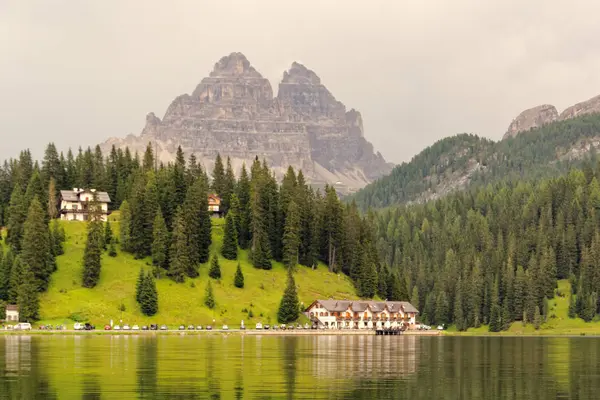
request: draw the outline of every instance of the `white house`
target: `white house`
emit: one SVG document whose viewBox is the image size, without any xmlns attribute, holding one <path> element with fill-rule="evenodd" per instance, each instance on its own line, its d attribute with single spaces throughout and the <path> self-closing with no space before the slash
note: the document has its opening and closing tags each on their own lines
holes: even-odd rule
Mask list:
<svg viewBox="0 0 600 400">
<path fill-rule="evenodd" d="M 6 308 L 6 322 L 15 322 L 15 323 L 19 321 L 19 307 L 16 305 L 7 305 Z"/>
<path fill-rule="evenodd" d="M 90 205 L 93 200 L 95 193 L 98 204 L 100 208 L 101 220 L 106 221 L 109 213 L 108 210 L 108 205 L 111 201 L 109 195 L 105 192 L 98 192 L 94 189 L 85 189 L 75 188 L 72 190 L 64 190 L 60 191 L 61 197 L 60 211 L 62 220 L 87 221 L 90 213 Z"/>
<path fill-rule="evenodd" d="M 408 302 L 402 301 L 382 301 L 384 302 L 353 300 L 316 300 L 306 309 L 305 313 L 312 321 L 320 326 L 327 328 L 352 328 L 356 329 L 393 328 L 403 326 L 407 328 L 414 328 L 416 323 L 416 317 L 419 312 L 413 305 Z"/>
</svg>

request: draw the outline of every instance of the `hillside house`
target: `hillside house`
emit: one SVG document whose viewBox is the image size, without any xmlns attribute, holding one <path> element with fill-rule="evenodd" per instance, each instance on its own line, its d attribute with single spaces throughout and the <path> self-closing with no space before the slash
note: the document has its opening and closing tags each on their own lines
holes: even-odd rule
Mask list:
<svg viewBox="0 0 600 400">
<path fill-rule="evenodd" d="M 419 312 L 411 303 L 404 301 L 384 301 L 380 302 L 374 301 L 350 300 L 316 300 L 306 309 L 305 314 L 316 324 L 320 327 L 333 328 L 374 329 L 404 327 L 412 330 L 416 325 L 416 318 Z"/>
<path fill-rule="evenodd" d="M 5 315 L 6 313 L 6 319 L 5 317 L 6 322 L 19 322 L 19 307 L 16 305 L 7 305 Z"/>
<path fill-rule="evenodd" d="M 221 207 L 221 198 L 217 195 L 212 193 L 208 195 L 208 207 L 209 211 L 213 217 L 221 217 L 223 213 L 223 211 Z"/>
<path fill-rule="evenodd" d="M 106 221 L 109 213 L 108 209 L 108 205 L 111 201 L 109 195 L 105 192 L 98 192 L 94 189 L 85 189 L 75 188 L 72 190 L 62 190 L 60 193 L 61 197 L 60 210 L 61 220 L 86 221 L 89 219 L 90 209 L 90 205 L 93 200 L 95 193 L 100 208 L 101 218 L 102 221 Z"/>
</svg>

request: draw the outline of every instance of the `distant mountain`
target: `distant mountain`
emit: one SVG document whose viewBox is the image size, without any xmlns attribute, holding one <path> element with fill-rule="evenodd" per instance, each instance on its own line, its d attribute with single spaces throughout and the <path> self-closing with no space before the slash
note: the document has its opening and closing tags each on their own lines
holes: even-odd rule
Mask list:
<svg viewBox="0 0 600 400">
<path fill-rule="evenodd" d="M 302 170 L 312 184 L 335 184 L 348 190 L 360 188 L 391 171 L 393 164 L 386 162 L 380 153 L 375 153 L 372 144 L 365 140 L 361 114 L 353 109 L 349 110 L 330 93 L 314 72 L 297 63 L 293 63 L 290 69 L 284 72 L 277 96 L 273 98 L 273 91 L 269 82 L 254 68 L 242 53 L 233 53 L 217 61 L 209 76 L 203 79 L 191 93 L 178 96 L 170 105 L 162 119 L 149 112 L 146 118 L 146 125 L 140 136 L 131 135 L 125 138 L 111 138 L 100 146 L 107 152 L 113 145 L 143 152 L 150 141 L 156 147 L 158 156 L 163 161 L 173 161 L 177 147 L 181 146 L 186 154 L 194 153 L 205 166 L 210 169 L 217 153 L 231 158 L 234 168 L 239 169 L 244 161 L 249 166 L 255 157 L 265 158 L 277 175 L 282 175 L 289 165 Z"/>
<path fill-rule="evenodd" d="M 409 162 L 396 166 L 389 175 L 378 180 L 351 196 L 363 210 L 370 207 L 381 208 L 401 203 L 422 202 L 442 197 L 453 191 L 484 185 L 502 180 L 519 180 L 555 176 L 565 171 L 572 166 L 580 166 L 585 160 L 595 156 L 595 151 L 600 145 L 600 115 L 590 112 L 594 106 L 584 102 L 565 115 L 582 115 L 574 118 L 564 118 L 560 121 L 551 122 L 530 130 L 527 134 L 521 134 L 496 142 L 471 135 L 463 134 L 443 139 L 422 151 Z"/>
</svg>

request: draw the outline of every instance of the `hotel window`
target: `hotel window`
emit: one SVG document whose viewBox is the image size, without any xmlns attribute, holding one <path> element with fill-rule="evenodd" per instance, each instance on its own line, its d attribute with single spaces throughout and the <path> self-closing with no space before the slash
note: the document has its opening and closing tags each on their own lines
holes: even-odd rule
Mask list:
<svg viewBox="0 0 600 400">
<path fill-rule="evenodd" d="M 78 209 L 78 205 L 77 204 L 73 204 L 72 207 L 73 210 L 77 210 Z"/>
</svg>

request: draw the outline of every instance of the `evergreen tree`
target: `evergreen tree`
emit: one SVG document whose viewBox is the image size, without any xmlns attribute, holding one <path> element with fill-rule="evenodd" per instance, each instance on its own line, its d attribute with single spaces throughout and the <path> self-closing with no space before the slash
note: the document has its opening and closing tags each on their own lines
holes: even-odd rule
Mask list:
<svg viewBox="0 0 600 400">
<path fill-rule="evenodd" d="M 0 249 L 0 301 L 4 302 L 8 300 L 8 293 L 10 281 L 10 276 L 12 265 L 8 263 L 8 256 L 5 257 L 4 254 L 3 249 Z"/>
<path fill-rule="evenodd" d="M 208 208 L 207 188 L 203 179 L 197 179 L 190 187 L 186 195 L 182 210 L 184 217 L 183 222 L 188 248 L 188 255 L 190 262 L 194 264 L 207 262 L 209 258 L 209 247 L 211 243 L 211 223 Z M 187 270 L 188 276 L 193 277 L 197 277 L 197 271 L 194 269 Z"/>
<path fill-rule="evenodd" d="M 18 299 L 18 290 L 21 285 L 23 281 L 23 270 L 24 268 L 19 255 L 14 258 L 13 264 L 11 269 L 11 273 L 9 282 L 8 295 L 8 303 L 15 304 Z"/>
<path fill-rule="evenodd" d="M 105 225 L 103 242 L 104 246 L 105 251 L 109 245 L 112 244 L 113 239 L 113 235 L 111 225 L 109 221 L 106 221 Z"/>
<path fill-rule="evenodd" d="M 131 251 L 131 213 L 129 204 L 126 200 L 122 202 L 120 209 L 120 220 L 119 239 L 121 246 L 122 250 L 127 251 Z"/>
<path fill-rule="evenodd" d="M 82 286 L 88 288 L 92 288 L 96 286 L 100 278 L 101 262 L 101 257 L 103 246 L 103 225 L 99 214 L 100 208 L 95 195 L 90 207 L 90 219 L 88 223 L 86 245 L 84 250 L 83 265 L 83 273 Z"/>
<path fill-rule="evenodd" d="M 137 303 L 141 303 L 141 298 L 144 287 L 145 279 L 145 274 L 143 269 L 140 269 L 136 283 L 136 301 Z"/>
<path fill-rule="evenodd" d="M 216 254 L 212 256 L 211 265 L 209 271 L 209 277 L 210 277 L 214 279 L 220 279 L 221 277 L 221 272 L 218 257 Z"/>
<path fill-rule="evenodd" d="M 168 274 L 170 278 L 179 283 L 184 282 L 186 273 L 187 273 L 195 266 L 190 260 L 188 255 L 187 240 L 185 233 L 185 228 L 181 209 L 178 209 L 173 224 L 173 232 L 171 238 L 171 245 L 169 254 L 170 258 Z"/>
<path fill-rule="evenodd" d="M 113 242 L 110 243 L 108 251 L 108 255 L 113 258 L 117 256 L 117 252 L 116 247 L 113 240 Z"/>
<path fill-rule="evenodd" d="M 7 231 L 7 235 L 6 242 L 16 253 L 20 252 L 25 220 L 27 216 L 27 209 L 25 205 L 25 199 L 20 186 L 16 184 L 12 192 L 8 210 Z"/>
<path fill-rule="evenodd" d="M 493 304 L 491 310 L 489 325 L 489 331 L 492 332 L 500 332 L 502 329 L 502 310 L 499 304 Z"/>
<path fill-rule="evenodd" d="M 236 189 L 236 193 L 239 200 L 240 207 L 239 208 L 237 228 L 238 232 L 238 242 L 241 248 L 246 249 L 250 246 L 251 232 L 251 187 L 250 182 L 245 164 L 243 164 L 239 180 Z"/>
<path fill-rule="evenodd" d="M 226 181 L 225 180 L 225 171 L 222 158 L 221 158 L 220 154 L 217 154 L 215 161 L 212 177 L 212 181 L 211 190 L 223 199 L 225 194 Z"/>
<path fill-rule="evenodd" d="M 225 225 L 223 243 L 221 250 L 221 253 L 224 258 L 229 260 L 233 260 L 237 259 L 237 234 L 235 226 L 235 215 L 233 211 L 230 211 L 225 218 Z"/>
<path fill-rule="evenodd" d="M 535 306 L 534 316 L 533 321 L 534 327 L 536 330 L 540 329 L 542 322 L 542 317 L 540 313 L 540 309 L 539 306 Z"/>
<path fill-rule="evenodd" d="M 138 302 L 139 302 L 142 313 L 147 316 L 151 316 L 155 315 L 158 311 L 158 295 L 155 282 L 153 277 L 150 273 L 143 276 L 142 281 L 139 298 Z"/>
<path fill-rule="evenodd" d="M 48 225 L 45 220 L 43 209 L 36 196 L 32 201 L 29 210 L 24 226 L 21 257 L 23 263 L 28 266 L 34 276 L 35 280 L 34 284 L 41 291 L 45 291 L 48 285 L 51 273 L 53 272 L 54 266 Z"/>
<path fill-rule="evenodd" d="M 569 302 L 568 317 L 572 319 L 575 318 L 576 318 L 577 315 L 575 295 L 571 294 L 569 297 Z"/>
<path fill-rule="evenodd" d="M 50 219 L 56 219 L 58 212 L 58 207 L 57 198 L 58 194 L 57 192 L 55 179 L 51 177 L 48 186 L 48 193 L 47 214 Z"/>
<path fill-rule="evenodd" d="M 216 304 L 215 300 L 211 283 L 211 281 L 209 280 L 206 287 L 205 292 L 204 304 L 210 309 L 214 308 Z"/>
<path fill-rule="evenodd" d="M 166 224 L 160 209 L 158 209 L 154 218 L 153 229 L 152 258 L 154 266 L 167 269 L 167 262 L 168 258 L 167 255 L 169 239 L 169 235 Z"/>
<path fill-rule="evenodd" d="M 50 234 L 51 250 L 54 257 L 64 254 L 63 244 L 66 239 L 64 229 L 57 219 L 54 219 L 51 224 Z"/>
<path fill-rule="evenodd" d="M 226 170 L 224 178 L 223 192 L 221 196 L 222 201 L 221 204 L 225 213 L 229 213 L 231 206 L 231 197 L 234 193 L 236 184 L 235 175 L 231 162 L 230 157 L 227 157 L 227 163 Z"/>
<path fill-rule="evenodd" d="M 19 317 L 21 321 L 34 322 L 39 320 L 39 301 L 38 288 L 35 282 L 36 282 L 35 276 L 30 267 L 24 264 L 22 272 L 22 281 L 18 288 L 18 294 L 17 303 L 19 307 Z"/>
<path fill-rule="evenodd" d="M 294 268 L 298 262 L 299 249 L 300 243 L 300 224 L 298 208 L 295 202 L 291 200 L 287 209 L 287 214 L 285 220 L 285 224 L 283 236 L 283 263 L 288 268 Z"/>
<path fill-rule="evenodd" d="M 299 302 L 297 294 L 296 286 L 292 270 L 288 268 L 288 278 L 287 285 L 282 297 L 278 311 L 277 318 L 280 323 L 289 323 L 297 320 L 299 316 Z"/>
<path fill-rule="evenodd" d="M 42 182 L 39 170 L 36 162 L 36 167 L 35 167 L 25 193 L 25 208 L 28 210 L 33 200 L 37 198 L 39 203 L 45 205 L 47 204 L 47 198 L 45 189 Z M 46 221 L 47 219 L 46 209 L 42 208 L 42 212 Z"/>
<path fill-rule="evenodd" d="M 234 278 L 234 286 L 238 288 L 243 288 L 244 286 L 244 277 L 242 272 L 240 263 L 238 262 L 237 268 L 236 271 Z"/>
</svg>

